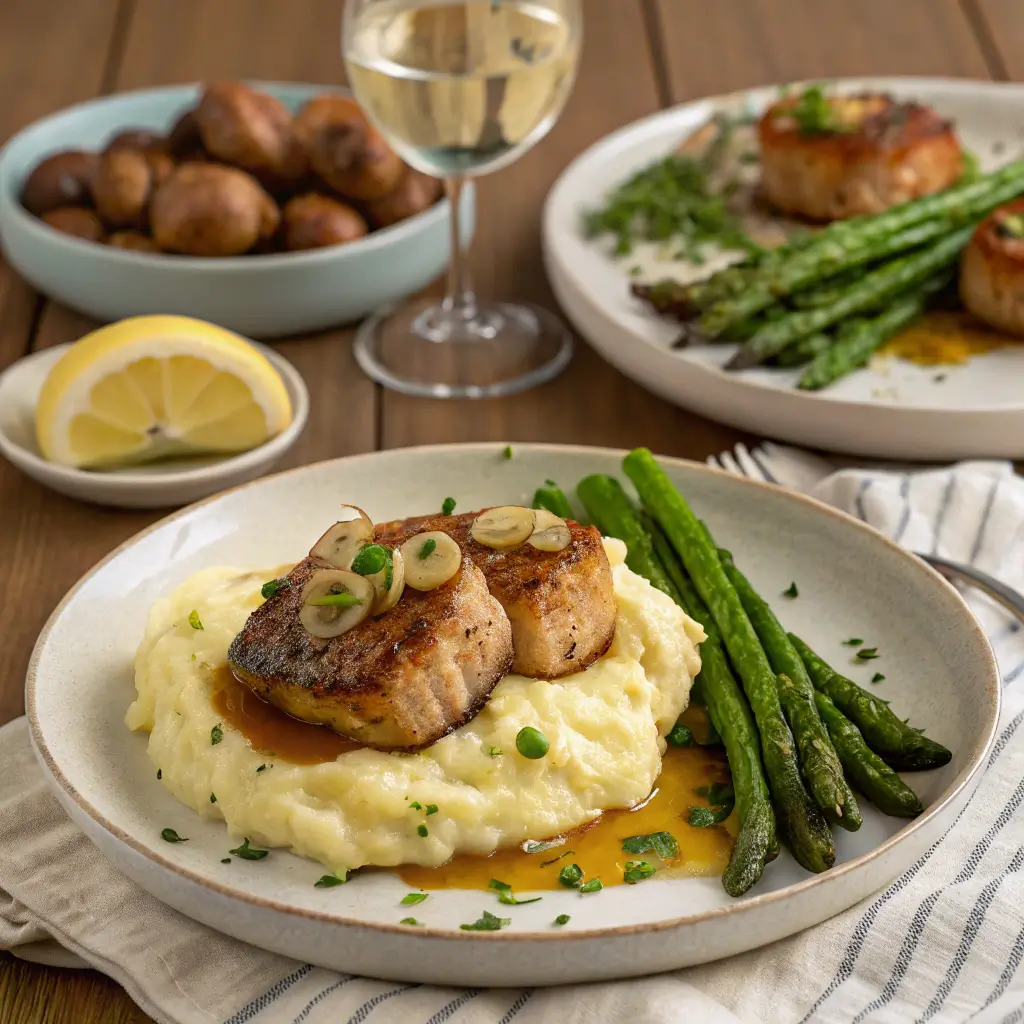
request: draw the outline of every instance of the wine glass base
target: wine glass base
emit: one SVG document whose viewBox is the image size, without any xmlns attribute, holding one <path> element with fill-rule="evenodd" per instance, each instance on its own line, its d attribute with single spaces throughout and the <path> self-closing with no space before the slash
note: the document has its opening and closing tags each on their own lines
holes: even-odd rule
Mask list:
<svg viewBox="0 0 1024 1024">
<path fill-rule="evenodd" d="M 536 386 L 555 377 L 570 362 L 573 337 L 558 317 L 540 307 L 500 302 L 480 307 L 471 319 L 461 320 L 435 303 L 421 302 L 382 310 L 365 321 L 357 331 L 353 349 L 358 365 L 370 378 L 388 388 L 409 395 L 440 398 L 481 398 L 507 396 Z"/>
</svg>

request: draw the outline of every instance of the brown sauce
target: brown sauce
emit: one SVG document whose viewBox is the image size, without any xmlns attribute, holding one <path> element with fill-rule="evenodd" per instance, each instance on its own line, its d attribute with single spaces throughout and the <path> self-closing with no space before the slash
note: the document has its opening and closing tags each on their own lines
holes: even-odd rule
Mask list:
<svg viewBox="0 0 1024 1024">
<path fill-rule="evenodd" d="M 292 763 L 306 765 L 333 761 L 341 754 L 361 747 L 361 745 L 334 732 L 329 728 L 301 721 L 260 698 L 247 686 L 236 679 L 228 666 L 224 665 L 214 671 L 212 702 L 225 723 L 244 735 L 254 750 Z"/>
<path fill-rule="evenodd" d="M 600 878 L 605 886 L 621 884 L 627 860 L 644 860 L 674 876 L 720 876 L 729 859 L 736 830 L 735 811 L 723 824 L 707 828 L 690 827 L 686 819 L 690 806 L 707 806 L 707 801 L 693 791 L 714 781 L 729 781 L 727 761 L 721 748 L 668 748 L 655 788 L 646 801 L 631 810 L 609 810 L 593 822 L 567 833 L 558 847 L 532 854 L 519 847 L 497 851 L 488 857 L 459 855 L 438 868 L 404 865 L 396 870 L 404 882 L 420 889 L 470 888 L 487 889 L 490 878 L 509 883 L 515 892 L 561 889 L 558 875 L 563 866 L 576 863 L 585 871 L 585 880 Z M 630 836 L 667 830 L 679 841 L 680 857 L 663 863 L 653 853 L 629 854 L 622 850 L 622 840 Z"/>
</svg>

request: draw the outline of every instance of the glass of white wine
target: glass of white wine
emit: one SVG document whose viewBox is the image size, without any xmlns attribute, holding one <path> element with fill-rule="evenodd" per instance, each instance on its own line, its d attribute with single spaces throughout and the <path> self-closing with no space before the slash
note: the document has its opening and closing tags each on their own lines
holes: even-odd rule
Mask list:
<svg viewBox="0 0 1024 1024">
<path fill-rule="evenodd" d="M 571 355 L 572 337 L 560 320 L 544 308 L 506 302 L 479 304 L 470 286 L 463 232 L 465 181 L 511 164 L 546 134 L 560 115 L 573 86 L 582 30 L 582 0 L 347 0 L 344 15 L 343 48 L 350 84 L 367 115 L 401 157 L 416 170 L 444 179 L 451 210 L 451 262 L 444 301 L 416 302 L 379 313 L 362 324 L 355 341 L 355 355 L 364 372 L 383 385 L 405 393 L 438 397 L 487 397 L 512 394 L 548 380 L 565 367 Z"/>
</svg>

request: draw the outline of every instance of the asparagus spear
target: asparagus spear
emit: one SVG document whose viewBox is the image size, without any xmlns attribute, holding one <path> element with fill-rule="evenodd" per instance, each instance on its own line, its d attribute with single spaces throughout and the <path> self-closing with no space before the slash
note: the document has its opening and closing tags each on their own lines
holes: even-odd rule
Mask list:
<svg viewBox="0 0 1024 1024">
<path fill-rule="evenodd" d="M 685 499 L 677 492 L 648 449 L 636 449 L 624 458 L 624 468 L 645 505 L 664 530 L 714 620 L 732 664 L 741 680 L 758 726 L 769 787 L 785 836 L 798 862 L 811 871 L 822 872 L 834 863 L 835 852 L 831 832 L 815 802 L 809 796 L 800 777 L 793 737 L 783 715 L 773 673 L 756 634 L 708 539 Z"/>
<path fill-rule="evenodd" d="M 842 714 L 824 693 L 815 690 L 815 702 L 847 774 L 860 791 L 886 815 L 914 818 L 924 810 L 918 797 L 883 760 L 868 747 L 859 729 Z M 784 692 L 788 682 L 785 676 L 780 676 L 780 693 Z"/>
<path fill-rule="evenodd" d="M 900 770 L 927 770 L 942 766 L 951 760 L 952 754 L 947 748 L 928 738 L 898 718 L 885 702 L 836 672 L 801 640 L 790 632 L 789 637 L 800 656 L 816 690 L 827 695 L 849 720 L 859 728 L 868 746 L 891 766 Z"/>
<path fill-rule="evenodd" d="M 869 272 L 830 306 L 794 312 L 778 321 L 767 325 L 750 338 L 726 365 L 726 369 L 740 369 L 759 364 L 801 338 L 822 330 L 854 314 L 875 306 L 935 276 L 937 272 L 954 264 L 973 231 L 973 226 L 967 226 L 944 236 L 929 246 L 896 258 Z"/>
<path fill-rule="evenodd" d="M 794 367 L 810 362 L 831 348 L 836 343 L 836 338 L 824 332 L 818 332 L 800 340 L 782 350 L 773 360 L 774 364 L 780 367 Z"/>
<path fill-rule="evenodd" d="M 674 589 L 680 603 L 692 618 L 701 623 L 709 637 L 701 645 L 702 666 L 700 675 L 705 678 L 705 693 L 712 722 L 723 737 L 732 777 L 740 829 L 722 882 L 729 895 L 738 896 L 755 884 L 775 849 L 775 821 L 762 769 L 760 741 L 744 697 L 729 669 L 712 619 L 687 580 L 681 579 L 688 594 L 682 599 L 656 556 L 653 543 L 628 497 L 616 479 L 594 474 L 577 485 L 577 493 L 591 517 L 604 534 L 621 538 L 627 545 L 627 566 L 667 593 Z"/>
<path fill-rule="evenodd" d="M 534 496 L 532 508 L 537 509 L 545 509 L 564 519 L 574 519 L 575 515 L 570 503 L 562 490 L 552 481 L 547 481 L 544 486 L 537 489 Z"/>
<path fill-rule="evenodd" d="M 939 274 L 919 290 L 896 299 L 891 306 L 874 318 L 860 320 L 846 324 L 833 344 L 818 353 L 798 381 L 797 387 L 806 390 L 819 390 L 865 364 L 871 355 L 887 340 L 923 313 L 929 296 L 945 287 L 953 279 L 952 269 Z"/>
<path fill-rule="evenodd" d="M 735 589 L 764 649 L 773 670 L 790 680 L 787 689 L 778 688 L 783 709 L 796 740 L 801 769 L 808 786 L 818 805 L 831 819 L 849 831 L 856 831 L 862 823 L 856 800 L 846 783 L 842 766 L 814 705 L 814 690 L 800 657 L 772 610 L 736 566 L 730 552 L 719 549 L 719 557 L 727 577 Z"/>
</svg>

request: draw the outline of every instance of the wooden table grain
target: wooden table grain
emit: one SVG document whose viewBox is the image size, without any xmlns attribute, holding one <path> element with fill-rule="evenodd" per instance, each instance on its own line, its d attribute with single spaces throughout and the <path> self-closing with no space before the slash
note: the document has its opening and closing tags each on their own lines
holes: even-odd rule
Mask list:
<svg viewBox="0 0 1024 1024">
<path fill-rule="evenodd" d="M 544 195 L 565 165 L 588 144 L 633 119 L 698 95 L 799 78 L 888 73 L 1006 78 L 1024 75 L 1024 33 L 1016 0 L 745 0 L 743 4 L 702 0 L 585 0 L 585 44 L 575 93 L 555 130 L 519 162 L 479 183 L 478 232 L 471 265 L 480 294 L 553 304 L 540 259 L 540 220 Z M 342 0 L 58 0 L 3 0 L 0 9 L 0 142 L 28 122 L 71 103 L 111 91 L 202 79 L 239 77 L 337 83 L 345 78 L 338 45 Z M 280 342 L 276 347 L 300 369 L 311 388 L 312 414 L 305 435 L 288 458 L 291 465 L 392 446 L 465 440 L 558 441 L 629 447 L 641 443 L 664 453 L 700 459 L 743 438 L 738 432 L 677 409 L 632 384 L 581 341 L 570 368 L 559 379 L 526 394 L 491 402 L 437 402 L 384 392 L 361 375 L 352 359 L 350 327 Z M 0 724 L 23 712 L 22 681 L 34 638 L 53 607 L 75 580 L 110 549 L 159 515 L 87 507 L 43 489 L 0 461 Z M 6 1024 L 124 1024 L 149 1020 L 117 985 L 97 973 L 38 967 L 0 956 L 0 1020 Z M 89 321 L 36 295 L 0 258 L 0 369 L 33 350 L 75 339 L 92 326 Z"/>
</svg>

